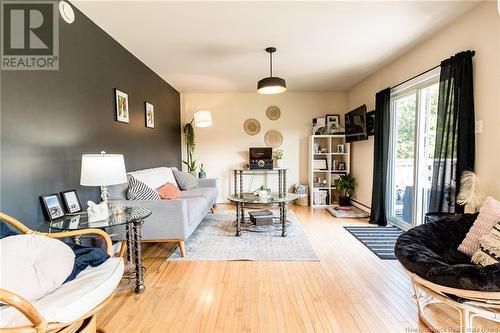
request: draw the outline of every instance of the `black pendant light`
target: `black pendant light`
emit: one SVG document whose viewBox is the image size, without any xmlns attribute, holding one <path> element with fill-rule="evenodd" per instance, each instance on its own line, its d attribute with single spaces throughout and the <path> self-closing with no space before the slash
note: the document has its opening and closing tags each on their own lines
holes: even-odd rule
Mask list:
<svg viewBox="0 0 500 333">
<path fill-rule="evenodd" d="M 272 62 L 272 54 L 277 51 L 275 47 L 269 47 L 264 50 L 269 53 L 270 57 L 270 76 L 262 79 L 258 81 L 257 88 L 257 92 L 263 94 L 276 94 L 284 92 L 287 90 L 286 86 L 286 82 L 284 79 L 277 77 L 273 77 L 272 68 L 273 63 Z"/>
</svg>

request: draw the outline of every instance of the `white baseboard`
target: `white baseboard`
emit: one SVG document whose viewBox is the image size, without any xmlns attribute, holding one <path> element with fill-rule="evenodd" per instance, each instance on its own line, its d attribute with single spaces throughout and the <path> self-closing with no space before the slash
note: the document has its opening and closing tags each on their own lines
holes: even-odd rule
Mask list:
<svg viewBox="0 0 500 333">
<path fill-rule="evenodd" d="M 354 198 L 351 198 L 351 203 L 353 206 L 358 208 L 368 213 L 370 213 L 371 209 L 370 206 Z"/>
</svg>

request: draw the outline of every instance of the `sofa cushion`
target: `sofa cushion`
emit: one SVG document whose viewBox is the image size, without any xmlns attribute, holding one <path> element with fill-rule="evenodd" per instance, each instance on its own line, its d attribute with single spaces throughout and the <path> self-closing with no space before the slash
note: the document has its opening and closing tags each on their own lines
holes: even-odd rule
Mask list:
<svg viewBox="0 0 500 333">
<path fill-rule="evenodd" d="M 165 167 L 159 167 L 157 168 L 147 169 L 131 172 L 128 173 L 128 174 L 141 181 L 150 187 L 150 188 L 155 189 L 163 185 L 168 182 L 173 183 L 176 187 L 177 184 L 171 168 Z"/>
<path fill-rule="evenodd" d="M 44 297 L 33 303 L 34 306 L 48 322 L 52 322 L 69 323 L 79 318 L 93 309 L 113 293 L 121 279 L 124 271 L 123 259 L 114 257 L 97 267 L 88 267 L 78 275 L 76 279 L 64 284 L 52 293 Z M 29 321 L 20 312 L 9 306 L 4 306 L 0 308 L 0 327 L 2 328 L 29 325 Z"/>
<path fill-rule="evenodd" d="M 191 174 L 187 172 L 177 171 L 179 170 L 173 170 L 174 175 L 178 185 L 181 189 L 182 190 L 190 190 L 198 187 L 198 180 Z"/>
<path fill-rule="evenodd" d="M 490 230 L 490 232 L 484 236 L 481 240 L 480 244 L 480 248 L 473 254 L 471 261 L 482 266 L 486 266 L 500 263 L 500 221 Z"/>
<path fill-rule="evenodd" d="M 133 177 L 129 177 L 129 186 L 127 192 L 127 200 L 161 200 L 161 198 L 157 191 L 149 186 L 143 182 Z"/>
<path fill-rule="evenodd" d="M 185 198 L 187 205 L 188 221 L 188 225 L 192 225 L 194 223 L 198 224 L 206 215 L 208 211 L 209 207 L 206 199 L 199 197 L 194 198 Z"/>
<path fill-rule="evenodd" d="M 491 197 L 487 197 L 484 203 L 480 210 L 479 215 L 467 234 L 459 246 L 458 250 L 470 256 L 479 249 L 481 238 L 489 232 L 498 221 L 500 221 L 500 202 Z"/>
<path fill-rule="evenodd" d="M 165 200 L 171 200 L 175 199 L 179 196 L 180 192 L 180 191 L 177 186 L 171 183 L 167 183 L 157 189 L 157 191 L 162 199 Z"/>
<path fill-rule="evenodd" d="M 33 234 L 23 235 L 25 234 L 6 237 L 0 240 L 0 246 L 1 250 L 0 263 L 1 270 L 0 275 L 0 288 L 8 290 L 17 294 L 30 301 L 35 301 L 51 293 L 62 285 L 72 271 L 74 266 L 75 256 L 70 247 L 59 240 L 40 235 Z"/>
<path fill-rule="evenodd" d="M 217 198 L 218 192 L 216 188 L 196 188 L 194 189 L 185 191 L 181 191 L 179 198 L 192 198 L 201 197 L 206 199 L 208 203 L 213 203 L 215 202 Z"/>
</svg>

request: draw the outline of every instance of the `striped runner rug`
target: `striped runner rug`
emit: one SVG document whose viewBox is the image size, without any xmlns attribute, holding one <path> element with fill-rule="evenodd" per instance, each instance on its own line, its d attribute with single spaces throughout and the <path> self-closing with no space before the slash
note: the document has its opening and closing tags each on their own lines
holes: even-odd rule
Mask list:
<svg viewBox="0 0 500 333">
<path fill-rule="evenodd" d="M 394 247 L 397 239 L 404 231 L 394 226 L 382 227 L 360 226 L 345 226 L 344 228 L 382 260 L 395 260 L 396 258 L 394 254 Z"/>
</svg>

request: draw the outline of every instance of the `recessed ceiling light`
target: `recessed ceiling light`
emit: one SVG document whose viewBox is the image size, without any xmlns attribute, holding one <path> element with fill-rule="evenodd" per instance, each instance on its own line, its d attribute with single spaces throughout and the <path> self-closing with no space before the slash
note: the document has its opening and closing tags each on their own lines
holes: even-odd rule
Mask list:
<svg viewBox="0 0 500 333">
<path fill-rule="evenodd" d="M 65 21 L 70 24 L 74 22 L 75 18 L 75 15 L 73 9 L 69 3 L 65 1 L 60 1 L 59 4 L 59 11 L 61 16 L 64 20 Z"/>
</svg>

